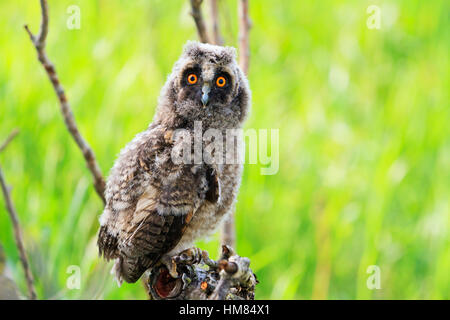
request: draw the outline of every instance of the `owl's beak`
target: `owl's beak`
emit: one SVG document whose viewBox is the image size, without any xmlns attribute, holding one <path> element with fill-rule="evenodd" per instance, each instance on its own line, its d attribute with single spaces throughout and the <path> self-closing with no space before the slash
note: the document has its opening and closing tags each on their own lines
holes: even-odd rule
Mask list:
<svg viewBox="0 0 450 320">
<path fill-rule="evenodd" d="M 205 107 L 208 105 L 209 101 L 209 93 L 211 89 L 209 83 L 204 83 L 202 89 L 202 96 L 201 100 L 204 108 Z"/>
</svg>

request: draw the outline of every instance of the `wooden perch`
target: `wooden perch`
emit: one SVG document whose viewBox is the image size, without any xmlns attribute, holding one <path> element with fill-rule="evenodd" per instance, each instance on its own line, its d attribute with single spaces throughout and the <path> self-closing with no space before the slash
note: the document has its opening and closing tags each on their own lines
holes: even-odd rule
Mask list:
<svg viewBox="0 0 450 320">
<path fill-rule="evenodd" d="M 94 153 L 89 145 L 82 136 L 78 128 L 72 111 L 64 90 L 57 75 L 55 67 L 48 58 L 45 51 L 46 38 L 48 33 L 48 23 L 49 19 L 48 10 L 48 5 L 46 0 L 40 0 L 42 14 L 42 18 L 40 30 L 37 36 L 33 35 L 28 26 L 24 26 L 37 52 L 38 59 L 44 68 L 52 84 L 59 101 L 60 107 L 66 126 L 82 153 L 88 168 L 92 175 L 94 182 L 94 186 L 97 193 L 105 204 L 104 192 L 105 188 L 105 181 L 102 175 L 101 170 L 96 160 Z"/>
<path fill-rule="evenodd" d="M 171 277 L 166 267 L 162 264 L 154 268 L 148 279 L 149 296 L 155 300 L 254 300 L 254 293 L 255 287 L 258 282 L 250 267 L 249 269 L 250 259 L 237 256 L 229 246 L 223 246 L 221 258 L 217 261 L 209 260 L 208 253 L 197 248 L 190 248 L 173 259 L 177 266 L 177 271 L 180 277 L 176 279 Z M 209 269 L 204 269 L 205 265 Z"/>
<path fill-rule="evenodd" d="M 24 246 L 22 233 L 16 209 L 10 195 L 10 189 L 7 185 L 0 165 L 0 183 L 7 211 L 8 211 L 13 227 L 15 240 L 19 253 L 20 260 L 23 267 L 30 299 L 33 300 L 37 299 L 33 278 Z M 4 150 L 7 146 L 18 133 L 18 130 L 14 130 L 0 147 L 0 152 Z"/>
<path fill-rule="evenodd" d="M 208 36 L 205 23 L 203 17 L 201 10 L 201 5 L 203 1 L 204 0 L 190 0 L 191 6 L 191 14 L 193 18 L 196 25 L 200 41 L 204 43 L 211 43 Z"/>
</svg>

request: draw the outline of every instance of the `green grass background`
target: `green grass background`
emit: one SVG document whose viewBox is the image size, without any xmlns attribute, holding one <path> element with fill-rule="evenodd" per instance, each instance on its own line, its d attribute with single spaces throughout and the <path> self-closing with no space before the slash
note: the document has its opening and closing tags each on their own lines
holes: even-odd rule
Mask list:
<svg viewBox="0 0 450 320">
<path fill-rule="evenodd" d="M 246 165 L 237 205 L 237 251 L 248 258 L 260 281 L 256 293 L 256 299 L 448 299 L 450 291 L 449 207 L 450 203 L 449 19 L 450 5 L 448 1 L 255 1 L 251 0 L 251 60 L 249 79 L 253 95 L 253 109 L 246 128 L 279 129 L 279 172 L 271 176 L 260 175 L 261 165 Z M 15 127 L 22 132 L 0 157 L 21 221 L 39 297 L 45 299 L 144 299 L 145 294 L 140 283 L 117 287 L 109 274 L 110 266 L 98 259 L 95 241 L 102 205 L 95 192 L 81 155 L 65 128 L 53 90 L 23 27 L 26 22 L 35 33 L 41 20 L 38 0 L 0 1 L 0 141 Z M 96 153 L 101 168 L 106 175 L 120 149 L 152 120 L 159 91 L 186 41 L 197 37 L 187 1 L 50 0 L 50 28 L 47 51 L 66 90 L 81 131 Z M 26 287 L 8 215 L 0 199 L 0 239 L 8 258 L 6 266 L 24 293 Z M 237 46 L 237 1 L 223 0 L 221 4 L 221 26 L 227 44 Z M 68 5 L 78 5 L 81 10 L 81 30 L 69 30 L 66 26 Z M 367 29 L 367 7 L 373 4 L 381 7 L 381 30 Z M 73 264 L 81 268 L 81 290 L 67 290 L 67 268 Z M 381 271 L 381 290 L 369 290 L 366 285 L 369 265 L 378 265 Z M 219 244 L 217 235 L 198 244 L 216 256 Z"/>
</svg>

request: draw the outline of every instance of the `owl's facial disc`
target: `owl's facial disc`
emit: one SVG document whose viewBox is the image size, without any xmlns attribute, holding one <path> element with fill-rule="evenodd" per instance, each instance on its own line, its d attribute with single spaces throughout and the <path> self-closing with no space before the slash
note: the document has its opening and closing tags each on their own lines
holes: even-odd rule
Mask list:
<svg viewBox="0 0 450 320">
<path fill-rule="evenodd" d="M 201 67 L 196 64 L 190 66 L 184 70 L 181 76 L 181 83 L 182 91 L 181 100 L 190 100 L 203 109 L 208 107 L 215 108 L 226 105 L 231 101 L 233 93 L 232 78 L 227 69 L 225 68 L 217 68 L 209 65 Z"/>
</svg>

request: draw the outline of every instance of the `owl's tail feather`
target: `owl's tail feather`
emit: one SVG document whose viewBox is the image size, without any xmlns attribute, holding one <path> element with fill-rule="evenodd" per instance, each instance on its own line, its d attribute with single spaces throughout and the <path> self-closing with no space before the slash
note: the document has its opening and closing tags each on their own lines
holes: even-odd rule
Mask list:
<svg viewBox="0 0 450 320">
<path fill-rule="evenodd" d="M 121 269 L 122 261 L 123 261 L 122 257 L 116 259 L 112 269 L 111 270 L 111 274 L 114 276 L 118 286 L 120 288 L 123 282 L 123 279 Z"/>
<path fill-rule="evenodd" d="M 109 232 L 107 227 L 105 226 L 101 226 L 98 237 L 97 243 L 99 250 L 99 256 L 103 255 L 106 260 L 115 259 L 118 255 L 117 248 L 118 244 L 118 240 L 116 236 Z"/>
<path fill-rule="evenodd" d="M 150 266 L 151 265 L 151 261 L 145 257 L 132 258 L 120 255 L 120 257 L 115 260 L 115 263 L 110 273 L 113 274 L 118 285 L 120 287 L 124 280 L 128 283 L 135 283 Z"/>
</svg>

